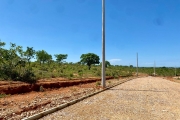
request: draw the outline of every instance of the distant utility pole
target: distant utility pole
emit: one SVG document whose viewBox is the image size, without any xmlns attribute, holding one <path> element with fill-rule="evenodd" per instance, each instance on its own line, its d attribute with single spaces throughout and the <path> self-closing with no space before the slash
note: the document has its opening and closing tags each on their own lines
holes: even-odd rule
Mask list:
<svg viewBox="0 0 180 120">
<path fill-rule="evenodd" d="M 101 84 L 104 89 L 106 87 L 105 82 L 105 78 L 106 80 L 105 75 L 105 0 L 102 0 L 102 77 Z"/>
<path fill-rule="evenodd" d="M 175 67 L 175 77 L 176 75 L 176 65 Z"/>
<path fill-rule="evenodd" d="M 154 63 L 154 77 L 156 74 L 155 68 L 156 66 L 155 60 Z"/>
<path fill-rule="evenodd" d="M 137 54 L 137 77 L 138 75 L 138 52 Z"/>
</svg>

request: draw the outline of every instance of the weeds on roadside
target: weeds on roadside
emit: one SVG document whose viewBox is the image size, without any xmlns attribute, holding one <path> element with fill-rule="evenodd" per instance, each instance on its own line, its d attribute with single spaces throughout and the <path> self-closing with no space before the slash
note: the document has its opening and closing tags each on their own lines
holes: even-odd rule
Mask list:
<svg viewBox="0 0 180 120">
<path fill-rule="evenodd" d="M 101 85 L 100 81 L 97 81 L 96 84 L 96 86 L 100 86 Z"/>
<path fill-rule="evenodd" d="M 45 91 L 43 86 L 41 85 L 39 89 L 40 92 L 44 92 Z"/>
<path fill-rule="evenodd" d="M 1 94 L 0 93 L 0 98 L 3 98 L 6 97 L 11 95 Z"/>
</svg>

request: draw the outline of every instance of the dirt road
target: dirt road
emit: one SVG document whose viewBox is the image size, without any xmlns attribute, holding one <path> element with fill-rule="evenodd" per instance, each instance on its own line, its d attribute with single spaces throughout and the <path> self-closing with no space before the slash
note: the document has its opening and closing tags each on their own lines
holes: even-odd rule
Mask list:
<svg viewBox="0 0 180 120">
<path fill-rule="evenodd" d="M 144 78 L 139 78 L 125 83 L 118 86 L 96 95 L 82 101 L 50 115 L 44 117 L 43 120 L 57 120 L 61 119 L 66 120 L 123 120 L 176 120 L 180 119 L 180 84 L 173 82 L 161 78 L 149 77 Z"/>
</svg>

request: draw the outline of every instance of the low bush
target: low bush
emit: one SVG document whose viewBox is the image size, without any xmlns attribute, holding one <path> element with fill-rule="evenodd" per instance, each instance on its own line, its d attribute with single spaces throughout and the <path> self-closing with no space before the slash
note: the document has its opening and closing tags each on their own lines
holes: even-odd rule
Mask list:
<svg viewBox="0 0 180 120">
<path fill-rule="evenodd" d="M 96 84 L 96 86 L 100 86 L 101 85 L 100 81 L 97 81 Z"/>
</svg>

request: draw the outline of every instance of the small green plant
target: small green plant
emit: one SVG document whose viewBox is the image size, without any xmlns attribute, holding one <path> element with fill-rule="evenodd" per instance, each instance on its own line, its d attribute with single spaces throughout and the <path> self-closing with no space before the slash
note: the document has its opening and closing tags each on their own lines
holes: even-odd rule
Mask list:
<svg viewBox="0 0 180 120">
<path fill-rule="evenodd" d="M 40 92 L 44 92 L 45 91 L 43 86 L 41 85 L 39 89 Z"/>
<path fill-rule="evenodd" d="M 70 73 L 69 76 L 72 77 L 74 76 L 73 73 Z"/>
<path fill-rule="evenodd" d="M 73 76 L 74 76 L 73 73 L 68 73 L 70 74 L 66 74 L 66 78 L 69 78 L 67 79 L 72 80 Z"/>
<path fill-rule="evenodd" d="M 96 76 L 101 76 L 101 71 L 97 71 L 96 74 Z"/>
<path fill-rule="evenodd" d="M 97 81 L 96 84 L 96 86 L 100 86 L 101 85 L 100 81 Z"/>
<path fill-rule="evenodd" d="M 3 98 L 9 96 L 9 95 L 4 94 L 0 94 L 0 98 Z"/>
<path fill-rule="evenodd" d="M 51 76 L 51 78 L 55 78 L 56 77 L 53 73 Z"/>
<path fill-rule="evenodd" d="M 36 75 L 35 79 L 37 80 L 41 79 L 41 76 L 40 75 Z"/>
<path fill-rule="evenodd" d="M 83 71 L 82 70 L 78 70 L 78 74 L 81 78 L 83 75 Z"/>
<path fill-rule="evenodd" d="M 110 72 L 106 72 L 106 76 L 111 76 L 111 73 Z"/>
<path fill-rule="evenodd" d="M 97 71 L 97 68 L 92 68 L 92 70 Z"/>
</svg>

